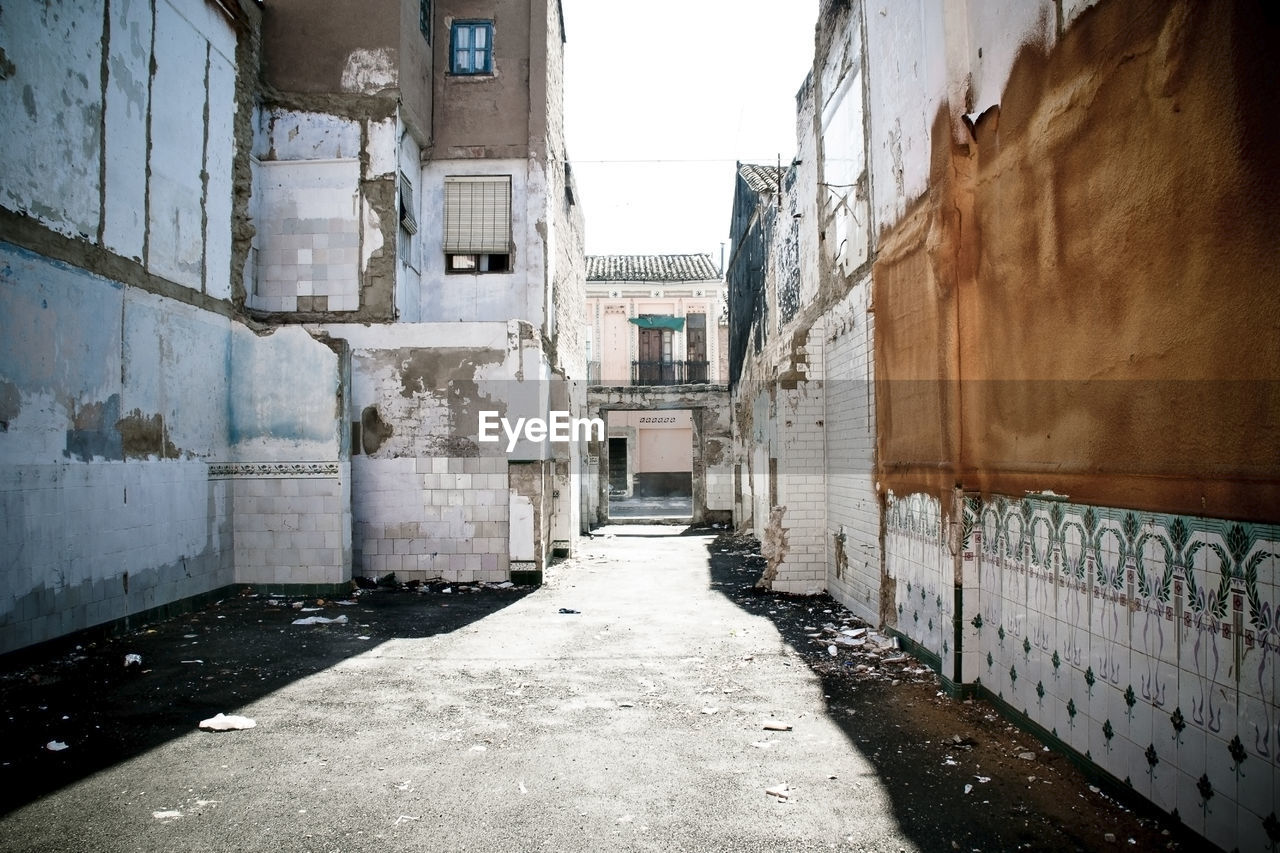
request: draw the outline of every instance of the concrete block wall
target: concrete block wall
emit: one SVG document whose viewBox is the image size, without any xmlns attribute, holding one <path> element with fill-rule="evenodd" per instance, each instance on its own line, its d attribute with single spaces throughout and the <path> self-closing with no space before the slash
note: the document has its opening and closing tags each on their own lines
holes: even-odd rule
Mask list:
<svg viewBox="0 0 1280 853">
<path fill-rule="evenodd" d="M 508 474 L 506 457 L 457 457 L 377 458 L 357 456 L 352 459 L 353 564 L 355 573 L 378 577 L 394 571 L 399 579 L 442 578 L 458 582 L 503 581 L 509 576 Z"/>
<path fill-rule="evenodd" d="M 874 315 L 867 311 L 870 281 L 860 282 L 826 315 L 827 334 L 825 388 L 826 393 L 827 513 L 827 540 L 830 544 L 827 578 L 827 591 L 854 613 L 873 624 L 880 623 L 880 500 L 876 488 L 875 466 L 874 367 L 872 340 Z"/>
<path fill-rule="evenodd" d="M 229 483 L 232 500 L 236 583 L 257 584 L 337 584 L 350 578 L 351 548 L 350 469 L 349 463 L 274 463 L 215 465 L 210 474 Z"/>
</svg>

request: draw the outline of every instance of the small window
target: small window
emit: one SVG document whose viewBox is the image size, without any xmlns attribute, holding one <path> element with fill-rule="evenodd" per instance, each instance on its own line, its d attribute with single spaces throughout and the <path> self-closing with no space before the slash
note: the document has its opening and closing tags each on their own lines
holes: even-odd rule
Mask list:
<svg viewBox="0 0 1280 853">
<path fill-rule="evenodd" d="M 402 171 L 399 175 L 399 218 L 400 230 L 399 239 L 400 257 L 403 262 L 411 267 L 417 269 L 414 236 L 418 230 L 415 214 L 415 204 L 413 187 L 407 176 Z"/>
<path fill-rule="evenodd" d="M 443 245 L 447 273 L 497 273 L 510 271 L 511 237 L 511 176 L 446 176 L 444 188 L 444 226 Z"/>
<path fill-rule="evenodd" d="M 510 271 L 510 260 L 508 254 L 448 254 L 446 273 L 472 274 L 481 273 L 504 273 Z"/>
<path fill-rule="evenodd" d="M 431 40 L 431 0 L 420 0 L 420 30 L 427 43 L 430 44 Z"/>
<path fill-rule="evenodd" d="M 492 35 L 493 25 L 491 21 L 463 21 L 453 23 L 451 31 L 451 55 L 450 70 L 454 75 L 492 74 Z"/>
<path fill-rule="evenodd" d="M 399 176 L 400 180 L 400 192 L 399 211 L 401 227 L 411 235 L 417 234 L 418 226 L 414 213 L 415 209 L 413 187 L 407 176 L 402 171 Z"/>
</svg>

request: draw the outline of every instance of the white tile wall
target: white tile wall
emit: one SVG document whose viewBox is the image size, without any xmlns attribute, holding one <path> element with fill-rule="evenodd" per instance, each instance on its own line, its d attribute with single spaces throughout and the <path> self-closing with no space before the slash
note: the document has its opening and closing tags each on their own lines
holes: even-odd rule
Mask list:
<svg viewBox="0 0 1280 853">
<path fill-rule="evenodd" d="M 201 462 L 159 461 L 0 466 L 0 582 L 0 653 L 212 590 L 233 582 L 230 494 L 225 484 L 208 481 L 207 466 Z"/>
<path fill-rule="evenodd" d="M 233 499 L 236 582 L 264 584 L 336 584 L 350 579 L 351 521 L 349 496 L 350 468 L 343 462 L 334 476 L 255 476 L 248 472 L 230 480 Z"/>
<path fill-rule="evenodd" d="M 880 506 L 875 484 L 875 435 L 871 314 L 866 311 L 869 281 L 855 286 L 846 298 L 828 313 L 825 367 L 827 481 L 826 506 L 827 540 L 832 543 L 826 579 L 828 592 L 857 615 L 873 623 L 879 623 L 880 597 Z M 836 564 L 834 540 L 843 534 L 846 561 L 843 567 Z"/>
<path fill-rule="evenodd" d="M 824 342 L 820 324 L 815 324 L 806 343 L 808 380 L 798 382 L 794 389 L 779 387 L 777 394 L 777 505 L 787 508 L 781 524 L 787 529 L 787 549 L 772 586 L 775 590 L 797 594 L 814 594 L 826 590 L 828 550 L 826 532 L 826 486 L 825 393 L 822 381 Z"/>
</svg>

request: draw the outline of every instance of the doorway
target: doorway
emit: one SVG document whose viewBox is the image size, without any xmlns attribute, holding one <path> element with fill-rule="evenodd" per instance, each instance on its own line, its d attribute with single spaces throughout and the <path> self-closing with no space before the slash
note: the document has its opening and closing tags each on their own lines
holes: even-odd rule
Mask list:
<svg viewBox="0 0 1280 853">
<path fill-rule="evenodd" d="M 635 518 L 689 520 L 693 514 L 693 445 L 694 435 L 691 409 L 676 410 L 608 411 L 609 495 L 608 518 L 613 519 Z"/>
<path fill-rule="evenodd" d="M 629 487 L 627 441 L 626 437 L 610 437 L 609 442 L 609 484 L 610 494 L 628 495 L 630 491 Z"/>
</svg>

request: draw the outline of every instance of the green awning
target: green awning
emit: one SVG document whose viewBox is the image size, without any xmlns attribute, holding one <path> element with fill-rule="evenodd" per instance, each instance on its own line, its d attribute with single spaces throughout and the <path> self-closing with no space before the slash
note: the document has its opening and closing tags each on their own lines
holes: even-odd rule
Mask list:
<svg viewBox="0 0 1280 853">
<path fill-rule="evenodd" d="M 683 331 L 685 318 L 666 315 L 643 315 L 629 318 L 631 322 L 641 328 L 654 329 L 669 329 L 675 331 Z"/>
</svg>

